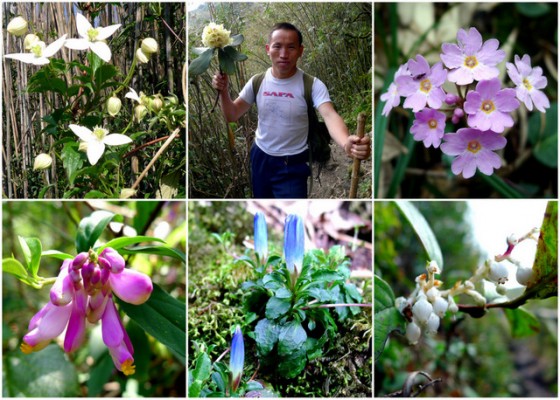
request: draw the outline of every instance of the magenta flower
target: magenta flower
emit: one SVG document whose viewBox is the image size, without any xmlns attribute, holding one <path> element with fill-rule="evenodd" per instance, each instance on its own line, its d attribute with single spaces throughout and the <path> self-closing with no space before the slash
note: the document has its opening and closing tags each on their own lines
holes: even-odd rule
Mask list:
<svg viewBox="0 0 560 400">
<path fill-rule="evenodd" d="M 446 97 L 445 93 L 441 88 L 447 77 L 447 72 L 441 63 L 437 63 L 431 69 L 425 58 L 421 55 L 417 55 L 416 60 L 412 59 L 408 61 L 407 66 L 411 76 L 405 75 L 399 76 L 396 80 L 399 95 L 407 97 L 403 106 L 417 112 L 426 107 L 426 103 L 430 108 L 439 109 Z"/>
<path fill-rule="evenodd" d="M 479 81 L 492 79 L 498 76 L 499 72 L 495 66 L 504 59 L 506 53 L 502 50 L 498 50 L 499 42 L 497 39 L 490 39 L 483 43 L 481 34 L 476 29 L 471 27 L 467 33 L 464 29 L 460 29 L 457 34 L 457 39 L 458 45 L 449 43 L 443 43 L 441 58 L 446 67 L 450 69 L 448 76 L 449 81 L 462 85 L 470 84 L 475 80 Z"/>
<path fill-rule="evenodd" d="M 501 159 L 494 151 L 505 147 L 507 140 L 501 135 L 492 131 L 481 131 L 477 129 L 467 128 L 462 128 L 455 133 L 451 133 L 444 136 L 444 143 L 440 145 L 443 153 L 453 156 L 457 156 L 452 163 L 451 170 L 456 175 L 463 174 L 463 177 L 467 179 L 473 177 L 477 168 L 483 173 L 487 175 L 491 175 L 494 169 L 498 169 L 501 165 Z"/>
<path fill-rule="evenodd" d="M 519 107 L 519 103 L 515 96 L 515 90 L 509 88 L 505 89 L 501 89 L 501 84 L 498 78 L 486 81 L 480 81 L 476 87 L 476 91 L 470 91 L 467 95 L 464 110 L 468 115 L 468 125 L 483 131 L 491 130 L 498 133 L 502 133 L 506 127 L 511 127 L 514 123 L 513 119 L 509 113 L 513 111 Z"/>
<path fill-rule="evenodd" d="M 387 91 L 380 96 L 380 100 L 386 102 L 382 112 L 382 116 L 388 116 L 390 112 L 393 108 L 398 106 L 400 102 L 400 95 L 398 90 L 398 86 L 396 82 L 397 78 L 401 76 L 410 76 L 410 73 L 406 64 L 400 66 L 398 70 L 395 72 L 393 81 L 390 85 Z"/>
<path fill-rule="evenodd" d="M 415 119 L 410 131 L 416 141 L 423 141 L 425 147 L 428 148 L 433 145 L 435 148 L 439 147 L 442 138 L 444 134 L 445 124 L 446 117 L 444 113 L 428 108 L 427 108 L 415 114 Z"/>
<path fill-rule="evenodd" d="M 117 251 L 111 248 L 105 248 L 99 256 L 93 250 L 79 254 L 72 260 L 65 260 L 50 293 L 50 302 L 31 319 L 28 333 L 24 336 L 21 350 L 26 353 L 40 350 L 66 329 L 64 348 L 66 352 L 74 351 L 84 343 L 85 335 L 86 319 L 92 323 L 102 320 L 102 335 L 117 369 L 127 375 L 133 374 L 135 370 L 132 345 L 113 302 L 113 293 L 126 302 L 137 305 L 147 301 L 153 289 L 152 282 L 148 276 L 139 272 L 125 268 L 125 261 Z"/>
<path fill-rule="evenodd" d="M 529 56 L 525 54 L 521 59 L 516 54 L 514 58 L 515 65 L 511 63 L 506 63 L 507 72 L 509 77 L 516 85 L 516 95 L 519 100 L 524 103 L 529 111 L 533 111 L 533 104 L 539 111 L 544 113 L 546 108 L 550 107 L 549 99 L 546 96 L 540 89 L 544 89 L 547 85 L 547 79 L 543 74 L 543 70 L 539 67 L 531 68 L 531 60 Z"/>
</svg>

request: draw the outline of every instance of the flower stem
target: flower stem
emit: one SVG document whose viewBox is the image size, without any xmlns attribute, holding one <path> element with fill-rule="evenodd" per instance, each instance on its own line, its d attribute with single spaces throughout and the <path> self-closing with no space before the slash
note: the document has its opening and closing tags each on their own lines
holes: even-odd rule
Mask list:
<svg viewBox="0 0 560 400">
<path fill-rule="evenodd" d="M 119 88 L 114 91 L 111 96 L 114 96 L 118 94 L 123 88 L 128 86 L 128 84 L 132 78 L 137 62 L 137 60 L 135 56 L 134 56 L 130 69 L 125 79 Z"/>
</svg>

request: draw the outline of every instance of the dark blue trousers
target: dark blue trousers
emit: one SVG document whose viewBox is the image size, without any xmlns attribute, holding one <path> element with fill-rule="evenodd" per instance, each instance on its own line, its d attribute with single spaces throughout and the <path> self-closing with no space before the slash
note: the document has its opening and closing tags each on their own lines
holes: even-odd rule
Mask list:
<svg viewBox="0 0 560 400">
<path fill-rule="evenodd" d="M 254 198 L 307 198 L 307 180 L 310 175 L 310 169 L 308 163 L 309 159 L 308 150 L 296 155 L 288 156 L 273 156 L 269 155 L 263 151 L 255 144 L 253 144 L 250 155 L 251 161 L 251 175 L 253 194 Z"/>
</svg>

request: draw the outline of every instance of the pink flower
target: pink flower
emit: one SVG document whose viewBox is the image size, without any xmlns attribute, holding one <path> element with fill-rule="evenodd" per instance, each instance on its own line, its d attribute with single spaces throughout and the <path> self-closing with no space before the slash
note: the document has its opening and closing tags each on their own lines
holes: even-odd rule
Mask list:
<svg viewBox="0 0 560 400">
<path fill-rule="evenodd" d="M 462 85 L 471 84 L 474 80 L 478 81 L 492 79 L 498 76 L 499 72 L 495 66 L 504 59 L 506 53 L 502 50 L 498 50 L 499 42 L 497 39 L 490 39 L 483 43 L 481 34 L 476 29 L 471 27 L 467 33 L 464 29 L 460 29 L 457 34 L 457 39 L 458 45 L 447 43 L 442 44 L 442 50 L 441 59 L 447 68 L 451 70 L 448 75 L 449 81 Z"/>
<path fill-rule="evenodd" d="M 126 375 L 130 375 L 135 373 L 134 359 L 133 356 L 134 351 L 132 345 L 115 306 L 111 296 L 110 296 L 102 318 L 102 337 L 109 350 L 110 354 L 117 369 L 121 371 Z"/>
<path fill-rule="evenodd" d="M 531 68 L 531 60 L 529 56 L 525 54 L 521 59 L 516 54 L 514 58 L 515 65 L 511 63 L 506 63 L 507 72 L 509 77 L 516 85 L 516 95 L 519 100 L 523 102 L 529 111 L 533 111 L 533 104 L 541 112 L 545 112 L 545 109 L 550 107 L 549 99 L 546 96 L 540 89 L 544 89 L 547 85 L 547 79 L 543 74 L 543 70 L 539 67 Z"/>
<path fill-rule="evenodd" d="M 399 105 L 400 101 L 400 95 L 398 91 L 398 86 L 396 82 L 397 78 L 401 76 L 410 76 L 410 72 L 408 70 L 407 64 L 403 64 L 405 65 L 401 65 L 394 75 L 394 81 L 390 85 L 386 93 L 384 93 L 380 96 L 380 100 L 386 102 L 381 115 L 388 116 L 391 109 Z"/>
<path fill-rule="evenodd" d="M 501 164 L 501 159 L 494 151 L 505 147 L 507 140 L 501 135 L 492 131 L 481 131 L 477 129 L 467 128 L 463 128 L 454 133 L 444 135 L 444 143 L 440 145 L 442 150 L 446 155 L 457 156 L 452 163 L 451 170 L 456 175 L 463 174 L 463 177 L 467 179 L 473 177 L 477 168 L 483 173 L 487 175 L 491 175 L 494 169 L 500 168 Z"/>
<path fill-rule="evenodd" d="M 447 71 L 443 69 L 443 64 L 437 63 L 431 69 L 425 58 L 421 55 L 417 55 L 416 60 L 412 59 L 408 61 L 407 66 L 411 76 L 404 75 L 397 78 L 396 81 L 399 95 L 407 97 L 403 106 L 417 112 L 426 107 L 426 103 L 430 108 L 439 109 L 446 97 L 445 93 L 441 88 L 447 77 Z"/>
<path fill-rule="evenodd" d="M 485 131 L 490 130 L 499 133 L 503 132 L 506 127 L 511 127 L 514 123 L 513 119 L 509 113 L 513 111 L 519 107 L 519 102 L 515 98 L 515 90 L 509 88 L 505 89 L 501 89 L 501 84 L 498 78 L 486 81 L 480 81 L 476 87 L 476 91 L 470 91 L 467 95 L 464 110 L 468 115 L 468 121 L 469 126 Z"/>
<path fill-rule="evenodd" d="M 433 145 L 435 148 L 439 147 L 442 138 L 444 134 L 445 124 L 446 117 L 444 113 L 428 108 L 427 108 L 415 114 L 415 120 L 410 130 L 413 136 L 416 141 L 423 141 L 425 147 L 427 148 Z"/>
</svg>

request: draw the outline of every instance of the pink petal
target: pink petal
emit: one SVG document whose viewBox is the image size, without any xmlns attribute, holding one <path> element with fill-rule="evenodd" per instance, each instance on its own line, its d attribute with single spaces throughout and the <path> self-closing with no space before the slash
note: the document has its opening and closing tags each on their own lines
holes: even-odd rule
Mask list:
<svg viewBox="0 0 560 400">
<path fill-rule="evenodd" d="M 123 340 L 123 330 L 119 315 L 114 304 L 113 300 L 110 298 L 105 309 L 105 311 L 102 317 L 102 335 L 104 343 L 110 348 L 119 346 Z"/>
<path fill-rule="evenodd" d="M 110 274 L 109 281 L 113 292 L 122 300 L 131 304 L 138 305 L 147 301 L 150 296 L 153 289 L 152 283 L 149 277 L 146 275 L 137 271 L 125 268 L 120 274 Z"/>
</svg>

